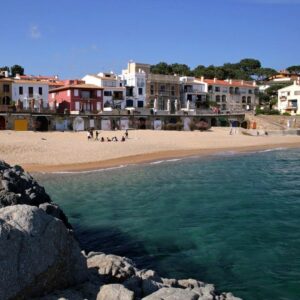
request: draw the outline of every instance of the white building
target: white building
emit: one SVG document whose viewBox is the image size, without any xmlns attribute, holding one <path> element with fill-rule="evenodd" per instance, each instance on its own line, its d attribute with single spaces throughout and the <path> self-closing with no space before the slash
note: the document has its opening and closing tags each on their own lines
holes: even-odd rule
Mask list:
<svg viewBox="0 0 300 300">
<path fill-rule="evenodd" d="M 300 114 L 300 82 L 298 81 L 294 81 L 294 84 L 278 90 L 278 109 L 281 113 L 285 113 L 286 112 L 291 114 L 292 115 Z"/>
<path fill-rule="evenodd" d="M 27 80 L 15 79 L 12 84 L 12 100 L 16 103 L 21 102 L 24 109 L 32 108 L 36 109 L 43 108 L 48 108 L 48 100 L 49 86 L 47 82 L 36 81 L 32 80 Z"/>
<path fill-rule="evenodd" d="M 146 99 L 146 72 L 141 68 L 145 65 L 137 63 L 132 62 L 128 62 L 128 69 L 122 71 L 122 78 L 125 84 L 126 90 L 126 107 L 130 108 L 131 107 L 140 108 L 145 107 Z"/>
<path fill-rule="evenodd" d="M 116 108 L 121 109 L 125 108 L 126 104 L 125 99 L 126 89 L 122 80 L 121 77 L 113 73 L 99 73 L 96 75 L 92 75 L 88 74 L 82 78 L 87 84 L 92 84 L 104 88 L 103 95 L 103 105 L 104 109 L 107 108 Z"/>
<path fill-rule="evenodd" d="M 207 83 L 203 82 L 203 78 L 202 77 L 202 82 L 194 77 L 190 77 L 184 76 L 185 77 L 180 77 L 181 89 L 180 94 L 182 107 L 186 107 L 187 105 L 187 101 L 189 101 L 190 108 L 194 109 L 194 108 L 198 109 L 203 108 L 206 102 L 207 87 Z"/>
</svg>

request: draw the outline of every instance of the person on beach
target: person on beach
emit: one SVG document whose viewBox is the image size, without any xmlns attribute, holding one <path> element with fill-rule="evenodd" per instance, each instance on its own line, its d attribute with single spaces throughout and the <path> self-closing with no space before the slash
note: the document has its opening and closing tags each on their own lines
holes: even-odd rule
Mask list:
<svg viewBox="0 0 300 300">
<path fill-rule="evenodd" d="M 94 136 L 93 135 L 93 130 L 91 128 L 90 133 L 91 138 L 92 140 Z"/>
<path fill-rule="evenodd" d="M 129 134 L 128 133 L 128 129 L 126 129 L 125 133 L 125 137 L 128 138 Z"/>
<path fill-rule="evenodd" d="M 125 136 L 122 136 L 121 142 L 125 142 Z"/>
<path fill-rule="evenodd" d="M 105 141 L 104 137 L 101 137 L 101 142 L 105 142 Z"/>
<path fill-rule="evenodd" d="M 111 142 L 111 139 L 107 137 L 107 142 Z"/>
<path fill-rule="evenodd" d="M 91 136 L 90 131 L 87 131 L 87 136 L 88 142 L 91 138 Z"/>
<path fill-rule="evenodd" d="M 98 139 L 99 133 L 97 130 L 95 133 L 96 138 L 95 136 L 95 140 L 100 140 Z"/>
</svg>

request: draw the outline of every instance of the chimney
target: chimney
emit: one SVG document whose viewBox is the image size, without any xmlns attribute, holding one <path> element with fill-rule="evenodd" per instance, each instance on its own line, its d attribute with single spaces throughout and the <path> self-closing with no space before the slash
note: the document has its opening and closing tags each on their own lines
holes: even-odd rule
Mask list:
<svg viewBox="0 0 300 300">
<path fill-rule="evenodd" d="M 214 78 L 213 81 L 215 84 L 217 80 L 217 78 Z"/>
<path fill-rule="evenodd" d="M 256 81 L 253 81 L 253 86 L 256 86 Z"/>
<path fill-rule="evenodd" d="M 241 85 L 244 85 L 244 80 L 241 80 Z"/>
<path fill-rule="evenodd" d="M 202 77 L 200 79 L 202 83 L 204 80 L 204 76 L 200 76 Z"/>
<path fill-rule="evenodd" d="M 7 79 L 8 75 L 8 71 L 6 71 L 8 70 L 4 71 L 4 75 Z"/>
<path fill-rule="evenodd" d="M 20 79 L 20 74 L 17 73 L 15 76 L 15 79 Z"/>
<path fill-rule="evenodd" d="M 232 79 L 229 79 L 229 83 L 232 84 Z"/>
</svg>

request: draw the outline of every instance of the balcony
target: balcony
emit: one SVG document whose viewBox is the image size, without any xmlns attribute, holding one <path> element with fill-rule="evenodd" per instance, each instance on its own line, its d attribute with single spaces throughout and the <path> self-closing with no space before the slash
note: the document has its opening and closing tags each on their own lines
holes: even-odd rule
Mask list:
<svg viewBox="0 0 300 300">
<path fill-rule="evenodd" d="M 286 101 L 287 99 L 287 97 L 285 96 L 281 96 L 280 99 L 280 101 Z"/>
</svg>

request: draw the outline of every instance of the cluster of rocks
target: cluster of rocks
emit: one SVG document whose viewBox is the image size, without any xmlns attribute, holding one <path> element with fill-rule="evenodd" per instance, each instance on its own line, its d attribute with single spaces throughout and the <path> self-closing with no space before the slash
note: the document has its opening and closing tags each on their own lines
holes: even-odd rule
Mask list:
<svg viewBox="0 0 300 300">
<path fill-rule="evenodd" d="M 130 259 L 123 257 L 96 252 L 85 253 L 81 250 L 74 236 L 73 231 L 65 215 L 59 207 L 53 203 L 43 188 L 26 172 L 19 166 L 12 167 L 0 161 L 0 299 L 30 299 L 53 300 L 61 299 L 78 300 L 86 299 L 111 300 L 239 300 L 230 293 L 218 293 L 212 284 L 208 284 L 192 279 L 185 279 L 181 280 L 162 278 L 154 270 L 139 270 Z"/>
</svg>

